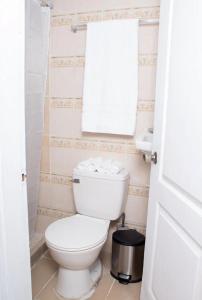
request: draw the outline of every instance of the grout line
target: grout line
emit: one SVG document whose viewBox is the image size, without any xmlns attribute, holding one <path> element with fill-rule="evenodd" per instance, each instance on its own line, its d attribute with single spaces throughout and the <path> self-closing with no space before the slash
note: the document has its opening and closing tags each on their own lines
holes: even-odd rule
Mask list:
<svg viewBox="0 0 202 300">
<path fill-rule="evenodd" d="M 107 294 L 105 298 L 105 300 L 107 300 L 108 297 L 112 289 L 115 282 L 115 280 L 114 278 L 112 285 L 111 285 Z"/>
<path fill-rule="evenodd" d="M 57 272 L 58 271 L 55 271 L 44 285 L 34 297 L 34 299 L 32 300 L 37 300 L 37 297 L 39 297 L 43 290 L 47 287 L 50 282 L 55 276 Z"/>
</svg>

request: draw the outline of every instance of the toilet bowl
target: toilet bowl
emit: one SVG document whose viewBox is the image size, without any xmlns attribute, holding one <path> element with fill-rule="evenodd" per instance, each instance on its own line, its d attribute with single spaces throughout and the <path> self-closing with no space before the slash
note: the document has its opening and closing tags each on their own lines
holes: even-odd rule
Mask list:
<svg viewBox="0 0 202 300">
<path fill-rule="evenodd" d="M 77 214 L 69 217 L 58 220 L 48 226 L 45 233 L 45 237 L 46 243 L 54 260 L 59 264 L 59 269 L 56 288 L 56 292 L 64 298 L 73 299 L 89 299 L 93 293 L 96 285 L 101 275 L 102 269 L 99 257 L 100 252 L 107 238 L 110 221 L 118 219 L 124 210 L 127 197 L 129 178 L 129 174 L 124 168 L 117 174 L 101 174 L 98 172 L 93 172 L 82 170 L 75 168 L 73 174 L 73 188 L 74 198 Z"/>
<path fill-rule="evenodd" d="M 66 298 L 77 299 L 88 299 L 94 291 L 94 287 L 101 275 L 101 265 L 98 259 L 99 254 L 106 240 L 109 226 L 109 221 L 76 214 L 70 217 L 61 219 L 51 224 L 46 231 L 45 236 L 46 242 L 52 257 L 59 265 L 59 270 L 56 291 L 62 296 Z"/>
</svg>

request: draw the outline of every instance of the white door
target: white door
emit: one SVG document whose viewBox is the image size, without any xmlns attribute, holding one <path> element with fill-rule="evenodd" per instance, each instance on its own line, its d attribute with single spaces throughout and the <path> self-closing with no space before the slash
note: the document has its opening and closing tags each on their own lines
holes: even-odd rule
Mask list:
<svg viewBox="0 0 202 300">
<path fill-rule="evenodd" d="M 145 259 L 141 300 L 202 300 L 202 294 L 202 0 L 161 0 L 159 52 L 157 76 L 156 107 L 153 151 L 157 152 L 158 163 L 152 166 L 151 177 L 151 186 L 148 212 Z"/>
<path fill-rule="evenodd" d="M 0 300 L 31 300 L 31 284 L 28 229 L 26 186 L 26 181 L 22 181 L 22 175 L 25 171 L 25 141 L 24 98 L 24 71 L 25 49 L 25 2 L 21 0 L 0 0 L 0 34 L 1 38 L 0 45 L 0 95 L 1 99 L 0 114 Z"/>
</svg>

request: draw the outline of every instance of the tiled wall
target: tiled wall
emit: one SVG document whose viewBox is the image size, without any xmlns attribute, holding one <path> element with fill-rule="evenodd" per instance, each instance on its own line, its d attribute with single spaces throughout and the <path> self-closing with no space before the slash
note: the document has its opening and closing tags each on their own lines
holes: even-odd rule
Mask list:
<svg viewBox="0 0 202 300">
<path fill-rule="evenodd" d="M 73 169 L 79 161 L 95 156 L 100 156 L 121 160 L 129 171 L 131 176 L 129 194 L 126 209 L 126 221 L 132 226 L 144 231 L 146 223 L 149 178 L 150 172 L 149 166 L 144 163 L 140 154 L 135 148 L 135 138 L 100 134 L 82 134 L 81 129 L 82 95 L 85 58 L 85 44 L 86 32 L 82 31 L 75 33 L 71 33 L 71 24 L 78 24 L 100 20 L 134 18 L 153 19 L 159 17 L 159 0 L 55 0 L 51 23 L 51 37 L 49 67 L 49 76 L 45 109 L 45 127 L 43 143 L 41 167 L 41 184 L 37 227 L 38 231 L 44 230 L 48 223 L 58 218 L 75 212 L 72 193 L 71 177 Z M 137 121 L 135 137 L 153 125 L 153 117 L 155 90 L 155 80 L 157 49 L 158 29 L 157 24 L 150 26 L 140 26 L 139 31 L 139 81 Z"/>
</svg>

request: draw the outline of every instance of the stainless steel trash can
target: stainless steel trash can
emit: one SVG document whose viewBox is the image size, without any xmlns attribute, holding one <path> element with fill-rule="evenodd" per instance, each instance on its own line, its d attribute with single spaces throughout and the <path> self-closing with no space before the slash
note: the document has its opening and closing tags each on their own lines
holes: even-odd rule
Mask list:
<svg viewBox="0 0 202 300">
<path fill-rule="evenodd" d="M 137 282 L 142 280 L 143 264 L 144 256 L 145 236 L 133 229 L 129 229 L 127 230 L 118 230 L 113 233 L 112 240 L 112 248 L 111 271 L 111 275 L 118 280 L 121 284 L 127 284 L 133 282 Z"/>
</svg>

